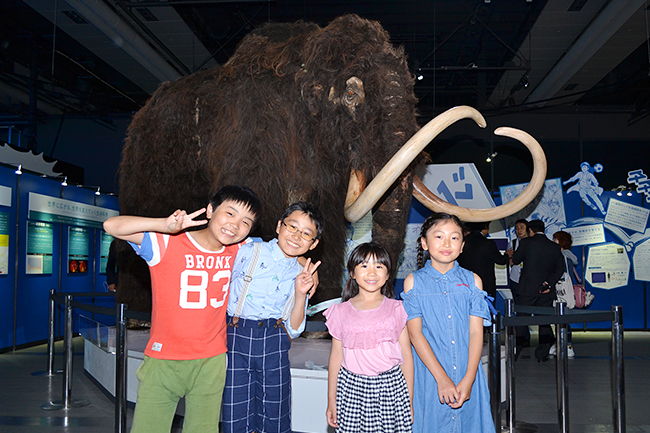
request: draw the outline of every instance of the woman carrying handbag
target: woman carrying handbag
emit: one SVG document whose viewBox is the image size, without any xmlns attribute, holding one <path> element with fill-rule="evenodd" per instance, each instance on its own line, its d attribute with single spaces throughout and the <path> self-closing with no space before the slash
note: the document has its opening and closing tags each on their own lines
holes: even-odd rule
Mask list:
<svg viewBox="0 0 650 433">
<path fill-rule="evenodd" d="M 558 301 L 566 302 L 568 308 L 573 309 L 576 305 L 576 300 L 574 292 L 573 282 L 570 275 L 570 270 L 575 268 L 578 262 L 577 258 L 570 250 L 572 243 L 572 235 L 563 231 L 559 231 L 553 234 L 553 241 L 557 243 L 561 246 L 561 250 L 564 257 L 565 269 L 562 278 L 557 282 L 556 288 Z M 572 340 L 571 329 L 570 324 L 567 324 L 568 332 L 568 343 L 567 354 L 568 358 L 574 358 L 575 354 L 571 344 Z M 557 348 L 554 343 L 549 352 L 549 356 L 555 356 L 557 352 Z"/>
</svg>

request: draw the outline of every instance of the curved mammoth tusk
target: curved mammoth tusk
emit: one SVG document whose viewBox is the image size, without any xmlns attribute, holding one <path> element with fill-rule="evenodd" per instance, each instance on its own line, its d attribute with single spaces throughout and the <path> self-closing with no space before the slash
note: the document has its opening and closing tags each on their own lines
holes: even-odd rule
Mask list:
<svg viewBox="0 0 650 433">
<path fill-rule="evenodd" d="M 368 213 L 395 181 L 428 144 L 442 131 L 455 122 L 464 118 L 471 118 L 483 129 L 486 125 L 485 120 L 481 114 L 472 107 L 460 106 L 448 110 L 434 118 L 409 139 L 400 150 L 396 153 L 371 182 L 355 200 L 354 192 L 359 189 L 351 185 L 348 188 L 348 195 L 346 199 L 345 216 L 348 221 L 355 222 Z M 350 176 L 353 183 L 353 177 L 357 182 L 356 176 Z"/>
<path fill-rule="evenodd" d="M 525 189 L 513 200 L 498 207 L 486 209 L 471 209 L 450 204 L 436 196 L 425 186 L 419 178 L 414 178 L 414 197 L 429 209 L 438 212 L 444 212 L 454 214 L 464 221 L 469 222 L 480 222 L 496 220 L 512 215 L 521 210 L 534 199 L 544 185 L 546 175 L 547 163 L 543 150 L 537 141 L 526 132 L 513 128 L 501 127 L 495 130 L 495 134 L 516 139 L 525 145 L 529 150 L 533 158 L 534 168 L 531 180 Z"/>
<path fill-rule="evenodd" d="M 353 168 L 351 171 L 346 198 L 345 207 L 347 208 L 354 203 L 354 202 L 361 194 L 365 188 L 366 184 L 365 174 L 361 171 Z"/>
</svg>

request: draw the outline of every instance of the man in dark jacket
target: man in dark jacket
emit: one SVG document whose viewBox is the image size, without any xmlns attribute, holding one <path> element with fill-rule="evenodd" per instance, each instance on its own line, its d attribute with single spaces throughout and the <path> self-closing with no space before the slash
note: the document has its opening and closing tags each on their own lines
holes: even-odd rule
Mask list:
<svg viewBox="0 0 650 433">
<path fill-rule="evenodd" d="M 496 289 L 495 264 L 505 265 L 509 262 L 509 257 L 500 253 L 495 242 L 485 237 L 489 232 L 489 222 L 469 223 L 465 226 L 470 229 L 470 233 L 464 238 L 464 243 L 463 250 L 457 260 L 460 266 L 475 273 L 481 278 L 483 285 L 483 289 L 491 296 L 496 298 Z"/>
<path fill-rule="evenodd" d="M 548 239 L 544 233 L 544 223 L 540 220 L 533 220 L 528 223 L 529 237 L 521 240 L 519 248 L 513 253 L 512 260 L 515 265 L 524 262 L 519 282 L 519 296 L 517 301 L 520 305 L 533 306 L 552 307 L 556 298 L 555 285 L 562 275 L 564 270 L 564 263 L 560 246 Z M 548 352 L 554 341 L 553 332 L 550 325 L 539 325 L 539 344 L 535 351 L 535 355 L 539 362 L 548 360 Z M 524 342 L 520 338 L 525 334 L 520 327 L 517 331 L 517 356 L 521 351 Z"/>
</svg>

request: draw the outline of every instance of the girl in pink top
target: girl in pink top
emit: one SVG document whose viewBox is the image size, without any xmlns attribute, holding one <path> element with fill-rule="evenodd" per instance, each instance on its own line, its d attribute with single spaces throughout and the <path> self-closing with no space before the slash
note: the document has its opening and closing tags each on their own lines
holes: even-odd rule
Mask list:
<svg viewBox="0 0 650 433">
<path fill-rule="evenodd" d="M 383 247 L 375 243 L 364 243 L 353 249 L 347 264 L 350 277 L 342 293 L 342 303 L 330 307 L 324 314 L 327 319 L 326 325 L 333 338 L 328 370 L 328 406 L 326 414 L 329 425 L 337 429 L 337 433 L 360 432 L 411 432 L 412 416 L 413 362 L 410 342 L 406 328 L 407 315 L 400 301 L 393 299 L 394 293 L 391 285 L 387 284 L 392 268 L 389 254 Z"/>
</svg>

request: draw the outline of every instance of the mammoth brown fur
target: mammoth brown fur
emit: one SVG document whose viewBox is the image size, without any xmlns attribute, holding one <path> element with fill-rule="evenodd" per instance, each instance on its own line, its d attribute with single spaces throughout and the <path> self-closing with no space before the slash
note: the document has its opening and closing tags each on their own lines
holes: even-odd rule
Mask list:
<svg viewBox="0 0 650 433">
<path fill-rule="evenodd" d="M 366 20 L 355 15 L 345 15 L 322 28 L 313 23 L 267 24 L 245 37 L 232 57 L 225 65 L 162 84 L 143 108 L 135 115 L 129 128 L 120 168 L 120 199 L 122 214 L 165 217 L 178 208 L 190 211 L 203 207 L 216 190 L 227 184 L 244 185 L 254 190 L 262 200 L 263 210 L 256 234 L 268 240 L 274 237 L 277 220 L 291 201 L 304 200 L 314 203 L 326 217 L 322 241 L 313 254 L 324 262 L 319 270 L 320 285 L 314 302 L 340 296 L 344 260 L 346 221 L 343 212 L 351 169 L 360 170 L 369 181 L 417 129 L 412 79 L 403 50 L 392 45 L 388 35 L 378 22 Z M 410 169 L 389 190 L 373 210 L 373 238 L 386 246 L 395 262 L 402 249 L 412 189 Z M 133 278 L 120 271 L 120 291 L 142 290 Z M 146 311 L 145 305 L 129 307 Z M 145 265 L 140 272 L 147 273 Z"/>
</svg>

